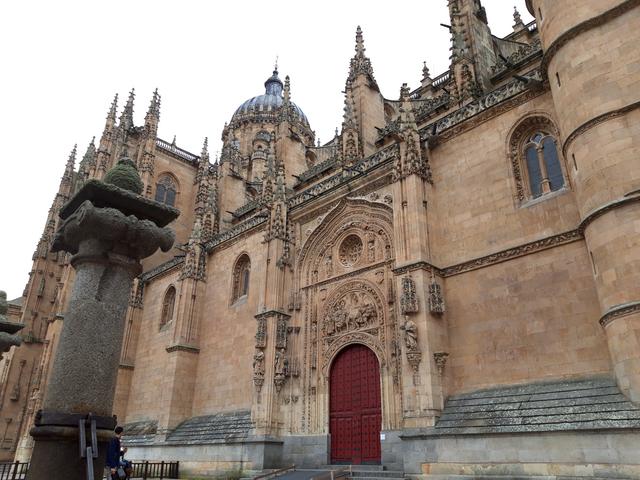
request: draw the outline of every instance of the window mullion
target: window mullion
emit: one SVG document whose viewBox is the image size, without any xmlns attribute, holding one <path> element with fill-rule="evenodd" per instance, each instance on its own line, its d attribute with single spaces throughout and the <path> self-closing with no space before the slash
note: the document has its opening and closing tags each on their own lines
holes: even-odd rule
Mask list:
<svg viewBox="0 0 640 480">
<path fill-rule="evenodd" d="M 551 190 L 550 182 L 548 176 L 546 162 L 544 161 L 543 148 L 542 142 L 536 145 L 536 149 L 538 162 L 540 169 L 542 179 L 541 180 L 541 188 L 542 194 L 549 193 Z"/>
</svg>

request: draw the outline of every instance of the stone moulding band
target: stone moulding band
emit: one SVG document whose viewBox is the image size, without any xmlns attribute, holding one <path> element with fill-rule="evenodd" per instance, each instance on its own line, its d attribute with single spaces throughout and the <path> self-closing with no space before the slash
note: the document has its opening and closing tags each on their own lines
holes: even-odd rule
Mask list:
<svg viewBox="0 0 640 480">
<path fill-rule="evenodd" d="M 612 119 L 622 116 L 640 107 L 640 101 L 632 103 L 618 109 L 612 110 L 599 115 L 589 120 L 578 127 L 568 135 L 562 147 L 563 156 L 567 159 L 567 151 L 570 145 L 578 136 L 600 124 Z"/>
<path fill-rule="evenodd" d="M 394 275 L 398 276 L 409 272 L 422 269 L 438 275 L 441 277 L 448 277 L 474 270 L 506 261 L 515 258 L 545 250 L 553 247 L 568 244 L 583 239 L 582 230 L 576 229 L 570 231 L 550 236 L 531 242 L 457 264 L 443 268 L 439 268 L 427 262 L 423 261 L 416 262 L 398 267 L 393 270 Z"/>
<path fill-rule="evenodd" d="M 619 305 L 612 307 L 601 317 L 599 321 L 600 325 L 604 328 L 615 320 L 622 317 L 635 314 L 640 312 L 640 301 L 636 301 Z"/>
<path fill-rule="evenodd" d="M 631 192 L 624 197 L 613 201 L 599 207 L 587 214 L 578 227 L 578 231 L 583 235 L 588 225 L 601 216 L 610 211 L 624 206 L 631 203 L 640 202 L 640 193 Z"/>
<path fill-rule="evenodd" d="M 545 51 L 541 63 L 541 69 L 543 77 L 547 79 L 547 69 L 551 61 L 558 51 L 571 40 L 583 33 L 604 24 L 613 19 L 640 5 L 640 0 L 627 0 L 597 16 L 591 18 L 573 27 L 557 38 Z"/>
</svg>

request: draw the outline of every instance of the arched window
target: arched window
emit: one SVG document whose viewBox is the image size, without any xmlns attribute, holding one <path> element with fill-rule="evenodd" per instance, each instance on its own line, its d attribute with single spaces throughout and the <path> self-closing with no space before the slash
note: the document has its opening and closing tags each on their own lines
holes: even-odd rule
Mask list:
<svg viewBox="0 0 640 480">
<path fill-rule="evenodd" d="M 172 176 L 165 174 L 160 177 L 156 185 L 156 189 L 155 200 L 159 202 L 163 203 L 169 206 L 174 206 L 176 198 L 177 192 L 177 182 Z"/>
<path fill-rule="evenodd" d="M 250 260 L 247 254 L 242 254 L 236 262 L 233 272 L 233 285 L 232 302 L 234 302 L 240 298 L 248 294 L 250 275 Z"/>
<path fill-rule="evenodd" d="M 509 148 L 516 185 L 518 200 L 523 201 L 539 197 L 562 188 L 566 184 L 556 144 L 557 130 L 548 118 L 540 116 L 534 116 L 526 119 L 519 124 L 512 133 L 509 144 Z"/>
<path fill-rule="evenodd" d="M 172 320 L 173 316 L 175 301 L 176 291 L 175 287 L 171 286 L 166 292 L 164 298 L 162 306 L 162 311 L 160 323 L 160 327 L 161 329 L 166 325 Z"/>
</svg>

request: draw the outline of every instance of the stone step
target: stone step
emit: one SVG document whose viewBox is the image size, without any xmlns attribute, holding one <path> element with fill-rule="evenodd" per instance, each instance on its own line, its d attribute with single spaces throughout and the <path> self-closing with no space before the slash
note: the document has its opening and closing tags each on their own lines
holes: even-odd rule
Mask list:
<svg viewBox="0 0 640 480">
<path fill-rule="evenodd" d="M 377 474 L 381 472 L 375 472 L 375 475 L 368 476 L 354 475 L 350 478 L 357 478 L 357 480 L 404 480 L 404 475 L 400 473 L 396 473 L 392 476 L 380 476 Z M 362 471 L 358 473 L 363 473 Z"/>
<path fill-rule="evenodd" d="M 570 476 L 558 475 L 559 476 L 551 475 L 527 475 L 523 476 L 505 475 L 465 475 L 443 474 L 427 474 L 425 475 L 419 475 L 415 478 L 420 478 L 420 480 L 587 480 L 614 480 L 615 477 Z M 620 479 L 626 478 L 628 477 L 620 477 Z"/>
<path fill-rule="evenodd" d="M 350 466 L 352 471 L 367 471 L 369 472 L 374 471 L 381 472 L 387 469 L 383 465 L 377 465 L 379 464 L 371 465 L 364 464 L 356 465 L 352 465 L 344 464 L 346 465 L 334 464 L 329 465 L 325 465 L 314 467 L 314 469 L 323 470 L 334 470 L 346 468 L 348 470 Z"/>
<path fill-rule="evenodd" d="M 365 478 L 375 477 L 378 478 L 403 478 L 405 473 L 401 471 L 381 470 L 377 471 L 365 470 L 361 470 L 354 467 L 352 470 L 352 477 L 360 479 L 364 477 Z"/>
</svg>

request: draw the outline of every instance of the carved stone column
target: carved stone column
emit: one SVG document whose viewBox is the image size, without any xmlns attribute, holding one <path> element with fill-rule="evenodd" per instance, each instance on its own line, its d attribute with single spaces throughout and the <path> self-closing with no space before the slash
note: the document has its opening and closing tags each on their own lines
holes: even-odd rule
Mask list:
<svg viewBox="0 0 640 480">
<path fill-rule="evenodd" d="M 89 479 L 88 471 L 92 468 L 95 480 L 102 479 L 107 446 L 116 422 L 111 416 L 124 328 L 124 322 L 132 280 L 141 270 L 140 260 L 153 254 L 159 247 L 164 251 L 170 250 L 174 240 L 173 232 L 165 226 L 179 215 L 178 211 L 138 195 L 142 184 L 129 159 L 121 161 L 104 179 L 117 185 L 110 185 L 94 180 L 88 182 L 60 212 L 61 224 L 53 242 L 52 251 L 66 251 L 73 254 L 71 263 L 77 273 L 42 409 L 36 417 L 35 426 L 31 431 L 35 443 L 28 480 L 43 480 L 52 478 Z"/>
</svg>

